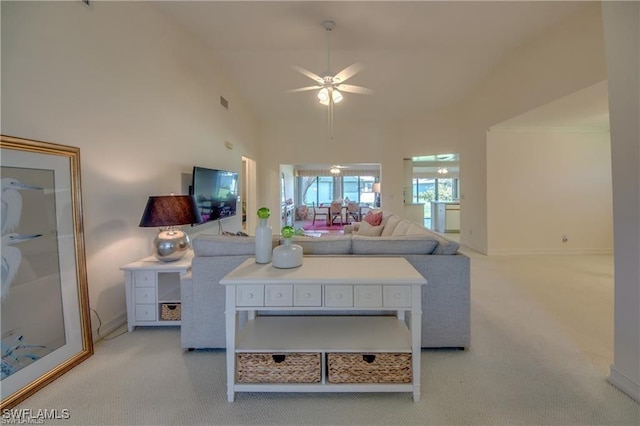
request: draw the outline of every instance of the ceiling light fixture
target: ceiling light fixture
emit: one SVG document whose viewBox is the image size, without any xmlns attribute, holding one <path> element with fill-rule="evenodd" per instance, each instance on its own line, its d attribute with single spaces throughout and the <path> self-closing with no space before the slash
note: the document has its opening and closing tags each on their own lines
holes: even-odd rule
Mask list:
<svg viewBox="0 0 640 426">
<path fill-rule="evenodd" d="M 319 103 L 326 106 L 330 106 L 330 98 L 332 99 L 334 104 L 343 101 L 343 96 L 340 91 L 334 88 L 322 88 L 318 94 Z"/>
<path fill-rule="evenodd" d="M 335 21 L 328 20 L 321 23 L 327 32 L 327 70 L 323 78 L 318 75 L 301 67 L 296 66 L 295 69 L 316 82 L 316 85 L 291 90 L 288 92 L 298 92 L 319 89 L 317 96 L 319 103 L 328 107 L 328 119 L 329 137 L 333 140 L 333 105 L 342 101 L 343 97 L 342 92 L 347 92 L 359 94 L 372 94 L 373 90 L 363 87 L 343 83 L 359 72 L 363 66 L 359 63 L 355 63 L 345 68 L 335 75 L 331 74 L 330 52 L 331 40 L 330 34 L 335 26 Z"/>
<path fill-rule="evenodd" d="M 444 175 L 448 173 L 448 169 L 446 167 L 442 167 L 437 169 L 437 173 L 441 175 Z"/>
<path fill-rule="evenodd" d="M 341 173 L 340 170 L 341 169 L 337 166 L 332 166 L 330 169 L 330 173 L 336 175 Z"/>
</svg>

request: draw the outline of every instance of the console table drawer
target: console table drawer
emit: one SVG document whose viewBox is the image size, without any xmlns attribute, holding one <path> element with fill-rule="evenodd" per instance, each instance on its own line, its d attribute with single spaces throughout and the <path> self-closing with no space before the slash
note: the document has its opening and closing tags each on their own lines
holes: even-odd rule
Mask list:
<svg viewBox="0 0 640 426">
<path fill-rule="evenodd" d="M 135 304 L 135 321 L 156 321 L 156 314 L 158 309 L 156 304 Z"/>
<path fill-rule="evenodd" d="M 354 287 L 354 306 L 363 307 L 378 307 L 382 306 L 382 286 L 378 285 L 360 285 Z"/>
<path fill-rule="evenodd" d="M 319 285 L 299 285 L 295 286 L 294 293 L 294 306 L 322 306 L 322 287 Z"/>
<path fill-rule="evenodd" d="M 238 285 L 236 291 L 237 289 L 236 299 L 237 297 L 237 306 L 263 306 L 264 302 L 264 286 L 260 285 Z"/>
<path fill-rule="evenodd" d="M 136 303 L 140 303 L 144 304 L 147 303 L 156 304 L 156 287 L 142 287 L 140 288 L 135 288 L 135 299 Z"/>
<path fill-rule="evenodd" d="M 330 307 L 349 307 L 353 306 L 353 286 L 349 285 L 325 285 L 325 306 Z"/>
<path fill-rule="evenodd" d="M 293 302 L 293 289 L 291 285 L 265 285 L 265 306 L 292 306 Z"/>
<path fill-rule="evenodd" d="M 156 271 L 136 271 L 134 275 L 135 287 L 151 287 L 156 285 L 156 280 L 157 278 Z"/>
<path fill-rule="evenodd" d="M 411 307 L 411 286 L 407 285 L 401 285 L 397 286 L 384 286 L 383 291 L 383 305 L 386 307 Z"/>
</svg>

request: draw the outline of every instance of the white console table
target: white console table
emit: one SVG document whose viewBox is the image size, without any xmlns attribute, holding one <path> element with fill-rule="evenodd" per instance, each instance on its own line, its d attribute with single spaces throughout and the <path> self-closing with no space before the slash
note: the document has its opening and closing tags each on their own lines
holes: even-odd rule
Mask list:
<svg viewBox="0 0 640 426">
<path fill-rule="evenodd" d="M 250 257 L 219 282 L 226 287 L 226 335 L 227 391 L 229 402 L 235 401 L 235 392 L 412 392 L 414 401 L 420 400 L 421 287 L 427 281 L 402 257 L 306 256 L 301 267 L 290 269 L 278 269 L 269 264 L 258 264 Z M 330 383 L 328 377 L 328 356 L 343 353 L 364 354 L 411 354 L 410 383 L 367 383 L 366 377 L 357 383 Z M 315 383 L 242 383 L 238 381 L 236 357 L 240 354 L 273 354 L 277 356 L 303 353 L 320 357 L 319 378 Z M 395 316 L 333 315 L 298 315 L 282 316 L 256 315 L 256 311 L 298 312 L 337 311 L 394 311 Z M 241 310 L 247 312 L 248 320 L 243 327 L 239 327 L 238 314 Z M 411 315 L 405 320 L 405 312 Z"/>
<path fill-rule="evenodd" d="M 125 283 L 128 331 L 132 332 L 136 326 L 170 326 L 180 325 L 180 320 L 167 320 L 162 318 L 162 306 L 167 305 L 176 308 L 180 308 L 180 280 L 190 269 L 192 260 L 194 256 L 193 251 L 189 251 L 183 258 L 172 262 L 159 261 L 153 255 L 128 264 L 119 268 L 125 272 Z"/>
</svg>

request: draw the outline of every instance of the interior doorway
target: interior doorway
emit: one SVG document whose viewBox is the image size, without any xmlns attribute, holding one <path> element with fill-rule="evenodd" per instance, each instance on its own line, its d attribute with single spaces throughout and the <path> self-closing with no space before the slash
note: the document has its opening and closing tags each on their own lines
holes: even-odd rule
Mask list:
<svg viewBox="0 0 640 426">
<path fill-rule="evenodd" d="M 244 156 L 242 158 L 242 188 L 243 188 L 241 196 L 242 212 L 242 230 L 247 233 L 251 233 L 255 228 L 257 224 L 256 219 L 256 215 L 249 213 L 257 211 L 256 165 L 256 161 Z"/>
<path fill-rule="evenodd" d="M 411 200 L 414 205 L 422 205 L 422 215 L 423 225 L 429 229 L 443 233 L 459 233 L 460 227 L 460 211 L 459 196 L 460 192 L 459 165 L 459 154 L 455 153 L 413 157 L 411 165 L 412 169 L 411 178 Z"/>
</svg>

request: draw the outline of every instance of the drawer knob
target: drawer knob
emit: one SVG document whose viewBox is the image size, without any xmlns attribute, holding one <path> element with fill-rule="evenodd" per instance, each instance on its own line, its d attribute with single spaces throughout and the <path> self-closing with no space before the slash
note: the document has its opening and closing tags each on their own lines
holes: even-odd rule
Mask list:
<svg viewBox="0 0 640 426">
<path fill-rule="evenodd" d="M 282 293 L 277 293 L 276 296 L 276 298 L 282 298 Z"/>
<path fill-rule="evenodd" d="M 253 293 L 248 293 L 247 296 L 248 299 L 252 299 L 253 297 Z"/>
<path fill-rule="evenodd" d="M 366 295 L 365 293 L 365 298 L 367 299 L 371 299 L 371 295 L 372 294 L 368 293 Z"/>
<path fill-rule="evenodd" d="M 311 296 L 311 294 L 309 293 L 305 293 L 305 297 L 308 298 L 312 297 Z"/>
<path fill-rule="evenodd" d="M 400 298 L 400 294 L 398 293 L 394 293 L 393 297 L 396 299 L 399 299 Z"/>
<path fill-rule="evenodd" d="M 342 298 L 342 294 L 340 293 L 339 292 L 336 296 L 336 299 L 340 299 Z"/>
</svg>

